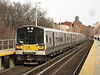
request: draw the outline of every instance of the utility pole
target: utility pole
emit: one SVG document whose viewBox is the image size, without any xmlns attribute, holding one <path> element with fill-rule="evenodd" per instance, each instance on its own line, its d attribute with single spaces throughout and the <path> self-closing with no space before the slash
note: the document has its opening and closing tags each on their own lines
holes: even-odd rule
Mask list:
<svg viewBox="0 0 100 75">
<path fill-rule="evenodd" d="M 39 4 L 42 4 L 40 2 L 36 2 L 35 7 L 36 11 L 35 9 L 35 24 L 37 27 L 38 21 L 38 14 L 37 16 L 38 12 L 37 9 Z"/>
<path fill-rule="evenodd" d="M 35 10 L 36 10 L 35 13 L 35 24 L 37 27 L 37 3 L 36 1 Z"/>
</svg>

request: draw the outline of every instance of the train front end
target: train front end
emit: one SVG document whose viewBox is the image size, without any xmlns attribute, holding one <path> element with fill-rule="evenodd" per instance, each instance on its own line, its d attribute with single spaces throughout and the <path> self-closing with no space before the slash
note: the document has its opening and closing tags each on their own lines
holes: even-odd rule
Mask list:
<svg viewBox="0 0 100 75">
<path fill-rule="evenodd" d="M 20 63 L 24 64 L 22 63 L 26 64 L 29 63 L 27 64 L 41 61 L 44 61 L 43 56 L 44 58 L 45 52 L 44 37 L 44 30 L 42 28 L 33 26 L 24 26 L 26 27 L 21 27 L 17 29 L 16 42 L 16 63 L 18 64 L 22 64 Z"/>
</svg>

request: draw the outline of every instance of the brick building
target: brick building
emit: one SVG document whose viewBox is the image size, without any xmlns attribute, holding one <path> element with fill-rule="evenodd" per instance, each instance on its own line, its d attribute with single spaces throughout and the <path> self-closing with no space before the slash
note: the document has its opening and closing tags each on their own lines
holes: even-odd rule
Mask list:
<svg viewBox="0 0 100 75">
<path fill-rule="evenodd" d="M 75 32 L 84 34 L 90 37 L 93 37 L 94 33 L 94 30 L 95 28 L 89 25 L 89 26 L 84 25 L 81 21 L 80 21 L 78 16 L 76 16 L 75 19 L 76 20 L 72 22 L 64 21 L 66 22 L 61 22 L 59 26 L 60 29 L 66 31 Z"/>
<path fill-rule="evenodd" d="M 65 21 L 67 22 L 61 22 L 61 24 L 59 26 L 61 30 L 68 31 L 72 32 L 72 22 Z"/>
<path fill-rule="evenodd" d="M 77 15 L 75 18 L 75 21 L 71 22 L 66 22 L 68 21 L 60 23 L 61 25 L 60 24 L 60 29 L 66 31 L 64 30 L 74 32 L 81 33 L 85 34 L 86 32 L 86 26 L 81 23 L 83 22 L 79 21 L 79 17 Z M 66 28 L 67 25 L 67 30 Z"/>
<path fill-rule="evenodd" d="M 93 24 L 93 25 L 95 28 L 95 35 L 100 35 L 100 23 L 98 22 L 96 23 Z"/>
<path fill-rule="evenodd" d="M 87 26 L 83 25 L 84 24 L 80 21 L 78 16 L 76 16 L 75 19 L 75 21 L 73 21 L 73 28 L 74 32 L 82 33 L 87 32 L 85 31 L 86 27 Z"/>
<path fill-rule="evenodd" d="M 93 37 L 97 37 L 100 41 L 100 22 L 97 22 L 92 25 L 95 27 L 95 36 Z"/>
<path fill-rule="evenodd" d="M 88 27 L 87 25 L 87 35 L 92 38 L 94 37 L 95 33 L 95 27 L 89 25 Z"/>
</svg>

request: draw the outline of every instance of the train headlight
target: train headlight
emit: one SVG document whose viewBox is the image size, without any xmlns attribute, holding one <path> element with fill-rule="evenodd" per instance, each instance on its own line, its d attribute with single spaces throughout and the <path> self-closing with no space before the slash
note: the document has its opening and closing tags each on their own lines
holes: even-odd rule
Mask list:
<svg viewBox="0 0 100 75">
<path fill-rule="evenodd" d="M 20 45 L 18 45 L 16 46 L 22 48 L 24 46 Z"/>
<path fill-rule="evenodd" d="M 38 46 L 38 48 L 42 48 L 42 46 Z"/>
<path fill-rule="evenodd" d="M 22 48 L 23 48 L 23 46 L 19 46 Z"/>
<path fill-rule="evenodd" d="M 27 31 L 28 30 L 31 28 L 27 27 Z"/>
<path fill-rule="evenodd" d="M 44 46 L 38 46 L 38 49 L 44 49 Z"/>
<path fill-rule="evenodd" d="M 31 31 L 32 30 L 35 28 L 31 27 Z"/>
<path fill-rule="evenodd" d="M 17 45 L 16 48 L 18 49 L 22 49 L 24 47 L 21 45 Z"/>
</svg>

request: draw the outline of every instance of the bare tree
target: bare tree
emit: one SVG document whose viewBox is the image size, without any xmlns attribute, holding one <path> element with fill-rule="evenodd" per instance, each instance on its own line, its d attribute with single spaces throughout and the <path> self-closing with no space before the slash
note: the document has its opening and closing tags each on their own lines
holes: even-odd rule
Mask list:
<svg viewBox="0 0 100 75">
<path fill-rule="evenodd" d="M 15 29 L 20 26 L 23 25 L 34 25 L 35 23 L 35 11 L 36 11 L 35 7 L 32 7 L 31 4 L 27 3 L 26 4 L 22 4 L 19 2 L 15 2 L 11 3 L 10 0 L 0 0 L 0 11 L 1 9 L 0 14 L 0 33 L 2 36 L 2 38 L 14 38 Z M 44 9 L 38 8 L 37 10 L 38 24 L 38 25 L 52 28 L 53 20 L 50 18 L 46 18 L 46 13 L 47 15 L 46 11 L 42 10 Z"/>
</svg>

